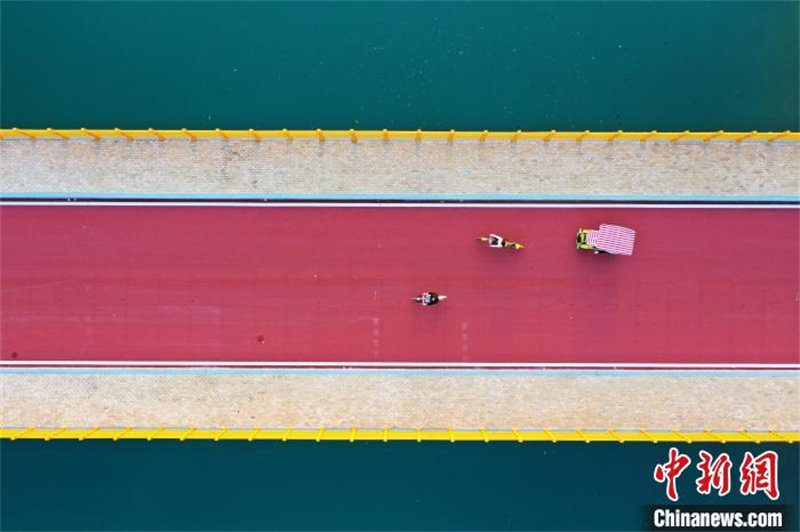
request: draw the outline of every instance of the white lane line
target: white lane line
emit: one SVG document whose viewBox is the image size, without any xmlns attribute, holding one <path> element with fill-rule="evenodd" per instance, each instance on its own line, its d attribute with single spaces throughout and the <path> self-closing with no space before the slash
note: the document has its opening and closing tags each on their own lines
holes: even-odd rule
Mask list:
<svg viewBox="0 0 800 532">
<path fill-rule="evenodd" d="M 0 209 L 4 206 L 56 206 L 69 207 L 76 206 L 131 207 L 224 207 L 279 208 L 295 207 L 334 208 L 445 208 L 458 209 L 463 208 L 520 209 L 543 208 L 581 208 L 668 209 L 800 209 L 800 204 L 767 204 L 733 203 L 729 204 L 701 203 L 678 204 L 672 203 L 659 204 L 647 203 L 527 203 L 521 204 L 491 203 L 379 203 L 339 202 L 335 203 L 323 202 L 233 202 L 195 201 L 189 202 L 159 201 L 147 202 L 125 201 L 120 202 L 112 201 L 1 201 Z"/>
<path fill-rule="evenodd" d="M 554 363 L 474 362 L 364 362 L 342 361 L 338 362 L 288 361 L 256 361 L 250 362 L 236 361 L 90 361 L 41 360 L 34 361 L 0 360 L 0 366 L 114 366 L 137 367 L 297 367 L 305 368 L 310 367 L 387 368 L 633 368 L 690 369 L 800 369 L 800 363 L 783 364 L 767 363 L 648 363 L 644 362 L 596 363 Z"/>
</svg>

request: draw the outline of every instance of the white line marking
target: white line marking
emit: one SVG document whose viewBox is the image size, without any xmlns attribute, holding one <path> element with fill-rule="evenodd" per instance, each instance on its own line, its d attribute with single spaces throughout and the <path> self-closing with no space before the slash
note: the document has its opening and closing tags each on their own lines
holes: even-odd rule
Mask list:
<svg viewBox="0 0 800 532">
<path fill-rule="evenodd" d="M 702 203 L 680 204 L 594 203 L 529 203 L 519 204 L 497 203 L 371 203 L 345 202 L 338 203 L 316 202 L 262 202 L 258 203 L 240 202 L 186 202 L 162 201 L 144 202 L 126 201 L 122 202 L 84 201 L 33 201 L 29 202 L 19 201 L 2 201 L 0 205 L 0 209 L 4 206 L 61 206 L 65 207 L 76 206 L 131 207 L 135 206 L 164 207 L 239 207 L 262 208 L 310 207 L 319 208 L 485 208 L 503 208 L 518 209 L 541 208 L 630 208 L 653 209 L 800 209 L 800 204 L 714 204 Z"/>
<path fill-rule="evenodd" d="M 0 366 L 113 366 L 136 367 L 167 367 L 171 366 L 186 367 L 310 367 L 387 368 L 546 368 L 634 368 L 691 369 L 800 369 L 800 363 L 784 364 L 764 363 L 721 363 L 717 364 L 701 363 L 639 363 L 635 362 L 607 363 L 553 363 L 475 362 L 352 362 L 345 361 L 337 362 L 322 361 L 318 362 L 294 361 L 255 361 L 251 362 L 235 361 L 99 361 L 68 361 L 58 360 L 24 361 L 0 360 Z"/>
<path fill-rule="evenodd" d="M 72 280 L 57 280 L 59 281 L 44 282 L 46 283 L 8 288 L 4 288 L 0 287 L 0 293 L 5 293 L 14 292 L 22 290 L 32 290 L 45 287 L 50 287 L 61 284 L 65 284 L 75 282 Z"/>
</svg>

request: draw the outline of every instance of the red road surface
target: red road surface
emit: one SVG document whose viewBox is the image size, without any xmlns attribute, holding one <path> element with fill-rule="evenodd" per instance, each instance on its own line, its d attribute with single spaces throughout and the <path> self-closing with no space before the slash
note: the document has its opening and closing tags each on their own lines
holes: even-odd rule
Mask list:
<svg viewBox="0 0 800 532">
<path fill-rule="evenodd" d="M 2 244 L 0 357 L 5 361 L 139 361 L 470 362 L 610 364 L 660 363 L 739 364 L 745 363 L 798 364 L 800 213 L 797 209 L 669 208 L 420 208 L 80 206 L 3 206 L 0 210 Z M 579 227 L 596 227 L 604 221 L 637 229 L 637 242 L 633 257 L 598 256 L 574 249 L 574 231 Z M 474 239 L 490 230 L 528 245 L 522 252 L 489 249 Z M 426 289 L 450 296 L 437 307 L 423 308 L 409 299 Z"/>
</svg>

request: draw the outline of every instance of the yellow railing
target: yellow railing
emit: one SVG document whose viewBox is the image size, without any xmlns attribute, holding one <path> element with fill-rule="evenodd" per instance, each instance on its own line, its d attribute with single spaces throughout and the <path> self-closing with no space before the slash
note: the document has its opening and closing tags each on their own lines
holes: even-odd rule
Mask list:
<svg viewBox="0 0 800 532">
<path fill-rule="evenodd" d="M 592 430 L 496 429 L 420 429 L 390 428 L 379 429 L 359 428 L 225 428 L 143 428 L 129 427 L 113 428 L 105 427 L 83 428 L 32 428 L 0 428 L 0 439 L 17 440 L 30 439 L 47 441 L 54 440 L 179 440 L 223 440 L 338 441 L 398 441 L 501 442 L 596 442 L 631 442 L 726 443 L 730 442 L 757 443 L 797 443 L 800 439 L 800 431 L 678 431 L 632 431 L 616 430 L 596 431 Z"/>
<path fill-rule="evenodd" d="M 157 140 L 180 139 L 192 141 L 203 140 L 280 140 L 288 142 L 298 139 L 309 139 L 324 142 L 330 140 L 348 140 L 354 143 L 366 140 L 403 140 L 420 141 L 427 140 L 450 141 L 509 141 L 513 143 L 528 140 L 548 141 L 555 140 L 588 141 L 668 141 L 672 142 L 747 141 L 767 142 L 782 141 L 800 142 L 800 132 L 785 131 L 781 132 L 728 132 L 724 131 L 710 132 L 663 132 L 653 131 L 647 132 L 537 131 L 496 132 L 484 131 L 452 131 L 326 130 L 220 130 L 167 130 L 145 129 L 136 130 L 112 129 L 32 129 L 13 128 L 0 130 L 0 140 L 105 140 Z"/>
</svg>

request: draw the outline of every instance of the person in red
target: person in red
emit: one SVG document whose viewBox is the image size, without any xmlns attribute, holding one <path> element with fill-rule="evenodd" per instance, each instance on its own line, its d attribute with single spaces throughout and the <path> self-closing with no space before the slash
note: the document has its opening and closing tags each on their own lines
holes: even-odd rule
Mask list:
<svg viewBox="0 0 800 532">
<path fill-rule="evenodd" d="M 699 453 L 702 461 L 697 465 L 697 469 L 702 473 L 701 477 L 696 480 L 697 492 L 701 494 L 709 494 L 712 488 L 716 489 L 719 496 L 726 496 L 730 491 L 730 472 L 732 465 L 729 455 L 726 453 L 721 453 L 712 463 L 712 455 L 702 449 Z"/>
<path fill-rule="evenodd" d="M 755 494 L 759 491 L 763 491 L 771 500 L 777 500 L 780 495 L 778 485 L 777 473 L 778 457 L 777 453 L 773 451 L 766 451 L 755 457 L 750 451 L 746 451 L 740 469 L 740 494 L 745 495 Z"/>
<path fill-rule="evenodd" d="M 689 456 L 681 454 L 676 448 L 671 447 L 669 451 L 669 461 L 664 464 L 657 464 L 654 471 L 654 479 L 660 483 L 667 482 L 666 492 L 669 499 L 674 502 L 678 500 L 678 496 L 676 484 L 676 480 L 681 474 L 691 463 Z"/>
</svg>

